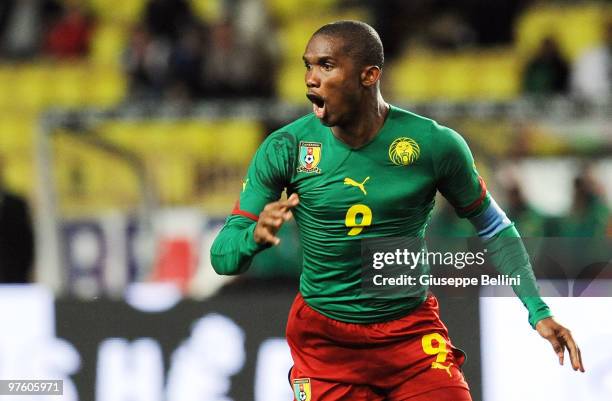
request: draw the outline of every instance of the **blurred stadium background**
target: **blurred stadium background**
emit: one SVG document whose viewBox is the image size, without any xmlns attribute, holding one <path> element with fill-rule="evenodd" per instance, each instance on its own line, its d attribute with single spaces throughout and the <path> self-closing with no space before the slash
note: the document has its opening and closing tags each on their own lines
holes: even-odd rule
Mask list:
<svg viewBox="0 0 612 401">
<path fill-rule="evenodd" d="M 23 197 L 30 206 L 34 245 L 0 249 L 0 276 L 5 283 L 17 280 L 2 270 L 19 269 L 15 254 L 35 255 L 34 269 L 10 273 L 34 284 L 0 286 L 0 378 L 64 378 L 66 400 L 126 401 L 195 400 L 281 401 L 292 397 L 285 379 L 290 362 L 283 338 L 286 314 L 296 289 L 301 254 L 294 224 L 282 229 L 283 246 L 259 254 L 247 276 L 229 279 L 216 276 L 208 261 L 208 247 L 238 197 L 245 168 L 260 141 L 270 132 L 310 110 L 304 88 L 301 55 L 310 34 L 322 24 L 339 19 L 361 19 L 379 30 L 387 51 L 382 90 L 387 100 L 453 127 L 466 137 L 489 188 L 525 236 L 612 237 L 612 5 L 609 1 L 461 0 L 398 1 L 348 0 L 2 0 L 0 7 L 0 191 Z M 581 377 L 561 374 L 547 347 L 528 326 L 516 299 L 441 299 L 454 342 L 469 352 L 465 370 L 476 400 L 612 400 L 610 326 L 601 322 L 612 306 L 609 298 L 555 299 L 555 311 L 577 333 L 590 372 Z M 472 230 L 440 201 L 428 233 L 443 236 L 470 236 Z M 28 221 L 5 218 L 0 236 L 19 231 Z M 538 391 L 522 392 L 533 385 L 503 387 L 501 383 L 529 383 L 540 388 L 556 387 L 554 398 Z M 509 361 L 495 368 L 497 355 L 506 355 Z"/>
</svg>

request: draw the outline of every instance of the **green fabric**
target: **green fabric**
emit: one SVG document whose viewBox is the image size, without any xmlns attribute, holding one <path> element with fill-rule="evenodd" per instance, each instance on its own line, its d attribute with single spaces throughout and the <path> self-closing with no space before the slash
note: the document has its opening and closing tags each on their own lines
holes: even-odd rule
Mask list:
<svg viewBox="0 0 612 401">
<path fill-rule="evenodd" d="M 259 148 L 250 164 L 235 214 L 229 217 L 211 249 L 212 266 L 221 274 L 236 274 L 244 271 L 250 259 L 263 248 L 254 245 L 251 226 L 255 223 L 247 217 L 258 216 L 265 205 L 278 199 L 285 187 L 288 194 L 298 192 L 301 201 L 293 212 L 300 234 L 303 252 L 303 264 L 300 282 L 300 290 L 306 302 L 314 309 L 329 317 L 346 322 L 366 323 L 389 320 L 405 314 L 420 304 L 425 297 L 396 297 L 381 299 L 370 293 L 363 293 L 361 286 L 361 239 L 391 237 L 422 237 L 434 205 L 435 194 L 438 189 L 463 218 L 480 213 L 488 204 L 489 199 L 476 171 L 471 153 L 463 138 L 451 129 L 438 125 L 435 121 L 392 107 L 383 127 L 376 137 L 360 148 L 354 150 L 338 139 L 311 113 L 270 135 Z M 314 146 L 314 164 L 306 165 L 308 149 Z M 392 151 L 396 143 L 413 151 L 401 154 Z M 320 148 L 320 158 L 315 157 Z"/>
<path fill-rule="evenodd" d="M 230 216 L 226 221 L 224 228 L 216 238 L 211 250 L 211 262 L 216 272 L 223 275 L 236 275 L 245 272 L 249 267 L 255 254 L 268 247 L 257 244 L 254 239 L 253 234 L 256 223 L 247 219 L 241 219 Z"/>
<path fill-rule="evenodd" d="M 514 225 L 510 225 L 485 243 L 488 253 L 490 259 L 498 271 L 502 273 L 514 278 L 520 275 L 521 279 L 519 286 L 512 286 L 515 293 L 529 312 L 528 321 L 534 329 L 538 321 L 553 315 L 549 308 L 539 295 L 539 291 L 527 252 Z"/>
<path fill-rule="evenodd" d="M 281 245 L 268 248 L 256 254 L 247 273 L 249 277 L 266 279 L 267 278 L 275 278 L 288 277 L 299 278 L 301 273 L 302 255 L 298 229 L 293 219 L 283 225 L 276 236 L 281 240 Z"/>
</svg>

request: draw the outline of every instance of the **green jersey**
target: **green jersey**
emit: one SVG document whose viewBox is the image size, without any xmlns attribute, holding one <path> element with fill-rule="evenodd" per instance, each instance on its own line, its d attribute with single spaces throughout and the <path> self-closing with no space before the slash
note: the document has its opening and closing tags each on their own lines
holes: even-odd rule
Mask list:
<svg viewBox="0 0 612 401">
<path fill-rule="evenodd" d="M 221 274 L 237 274 L 247 269 L 251 256 L 265 247 L 254 242 L 253 231 L 257 217 L 266 204 L 278 200 L 283 190 L 300 195 L 300 203 L 293 211 L 300 233 L 303 249 L 303 267 L 300 282 L 300 290 L 306 302 L 314 309 L 331 318 L 347 322 L 363 323 L 390 320 L 403 315 L 420 304 L 424 298 L 381 299 L 361 290 L 361 239 L 386 237 L 423 237 L 433 207 L 436 191 L 440 191 L 450 202 L 461 217 L 468 217 L 477 214 L 488 205 L 489 199 L 484 183 L 477 173 L 472 155 L 466 143 L 459 134 L 431 120 L 392 106 L 381 130 L 370 142 L 358 148 L 352 148 L 340 140 L 311 113 L 271 134 L 259 148 L 250 165 L 239 200 L 211 251 L 213 266 Z"/>
</svg>

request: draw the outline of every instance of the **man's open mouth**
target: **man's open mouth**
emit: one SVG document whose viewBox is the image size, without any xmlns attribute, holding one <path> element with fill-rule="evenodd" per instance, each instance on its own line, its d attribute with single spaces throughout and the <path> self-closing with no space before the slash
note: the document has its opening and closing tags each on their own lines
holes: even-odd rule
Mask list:
<svg viewBox="0 0 612 401">
<path fill-rule="evenodd" d="M 326 112 L 324 99 L 321 96 L 314 94 L 311 93 L 306 95 L 309 100 L 313 103 L 313 111 L 316 117 L 320 119 L 324 117 Z"/>
</svg>

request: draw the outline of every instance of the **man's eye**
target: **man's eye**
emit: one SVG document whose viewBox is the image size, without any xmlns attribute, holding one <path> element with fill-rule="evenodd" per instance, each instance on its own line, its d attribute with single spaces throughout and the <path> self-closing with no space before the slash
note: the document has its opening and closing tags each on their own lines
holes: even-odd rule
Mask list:
<svg viewBox="0 0 612 401">
<path fill-rule="evenodd" d="M 330 71 L 334 68 L 333 67 L 332 65 L 328 63 L 324 63 L 323 65 L 322 63 L 322 69 L 325 71 Z"/>
<path fill-rule="evenodd" d="M 304 64 L 306 69 L 309 70 L 311 69 L 311 65 L 308 63 L 306 63 Z"/>
</svg>

